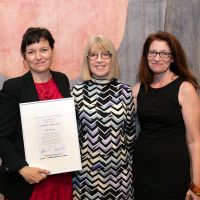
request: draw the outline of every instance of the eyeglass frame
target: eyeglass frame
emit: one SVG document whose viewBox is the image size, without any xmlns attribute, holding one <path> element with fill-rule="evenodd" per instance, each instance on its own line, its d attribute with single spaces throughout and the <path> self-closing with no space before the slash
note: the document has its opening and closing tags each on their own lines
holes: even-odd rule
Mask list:
<svg viewBox="0 0 200 200">
<path fill-rule="evenodd" d="M 106 52 L 98 53 L 94 53 L 97 55 L 96 59 L 92 60 L 89 58 L 89 54 L 90 55 L 88 52 L 87 57 L 87 58 L 92 61 L 96 60 L 100 54 L 101 56 L 101 58 L 104 59 L 108 59 L 110 56 L 111 58 L 112 53 L 111 50 L 110 52 Z M 109 57 L 108 58 L 102 58 L 102 53 L 109 53 Z"/>
<path fill-rule="evenodd" d="M 154 56 L 149 56 L 150 57 L 156 57 L 158 53 L 159 55 L 159 57 L 162 58 L 164 58 L 160 56 L 160 53 L 167 53 L 168 55 L 169 56 L 165 58 L 169 58 L 170 54 L 171 55 L 173 54 L 170 52 L 161 52 L 151 51 L 147 50 L 149 51 L 146 51 L 147 55 L 148 56 L 149 52 L 155 52 L 157 54 Z"/>
</svg>

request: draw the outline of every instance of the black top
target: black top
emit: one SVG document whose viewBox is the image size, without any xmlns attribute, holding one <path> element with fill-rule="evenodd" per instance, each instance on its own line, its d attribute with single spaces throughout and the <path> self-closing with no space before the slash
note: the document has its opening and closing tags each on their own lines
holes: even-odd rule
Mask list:
<svg viewBox="0 0 200 200">
<path fill-rule="evenodd" d="M 0 167 L 0 193 L 4 194 L 7 198 L 12 199 L 29 199 L 31 196 L 35 185 L 31 185 L 27 182 L 24 179 L 17 171 L 28 164 L 25 159 L 23 139 L 21 123 L 19 104 L 20 103 L 39 101 L 39 99 L 32 76 L 30 71 L 23 76 L 16 78 L 10 79 L 4 82 L 3 88 L 0 92 L 0 157 L 2 160 L 2 164 Z M 66 75 L 59 72 L 55 72 L 51 71 L 52 76 L 63 98 L 66 98 L 71 96 L 69 92 L 69 83 L 68 79 Z"/>
<path fill-rule="evenodd" d="M 139 120 L 140 120 L 141 130 L 135 145 L 134 156 L 134 174 L 136 199 L 179 199 L 184 198 L 188 189 L 188 185 L 190 180 L 189 158 L 185 136 L 186 132 L 180 105 L 178 99 L 178 95 L 180 86 L 185 80 L 179 77 L 162 88 L 153 88 L 149 86 L 146 94 L 145 86 L 141 84 L 137 99 L 138 105 L 137 111 Z"/>
</svg>

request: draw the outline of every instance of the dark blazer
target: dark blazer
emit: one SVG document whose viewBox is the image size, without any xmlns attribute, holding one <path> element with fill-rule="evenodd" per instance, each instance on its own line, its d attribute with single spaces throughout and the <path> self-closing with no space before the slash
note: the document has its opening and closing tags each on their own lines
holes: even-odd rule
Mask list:
<svg viewBox="0 0 200 200">
<path fill-rule="evenodd" d="M 0 167 L 0 193 L 1 193 L 10 199 L 29 199 L 31 196 L 34 188 L 34 184 L 32 185 L 25 181 L 24 179 L 17 171 L 28 164 L 25 159 L 23 139 L 19 106 L 19 103 L 39 101 L 39 98 L 35 86 L 31 72 L 30 71 L 24 75 L 20 77 L 7 80 L 4 84 L 3 88 L 0 92 L 0 157 L 2 160 L 2 164 Z M 66 75 L 59 72 L 55 72 L 51 71 L 54 80 L 63 98 L 66 98 L 71 96 L 69 92 L 69 83 L 68 79 Z"/>
</svg>

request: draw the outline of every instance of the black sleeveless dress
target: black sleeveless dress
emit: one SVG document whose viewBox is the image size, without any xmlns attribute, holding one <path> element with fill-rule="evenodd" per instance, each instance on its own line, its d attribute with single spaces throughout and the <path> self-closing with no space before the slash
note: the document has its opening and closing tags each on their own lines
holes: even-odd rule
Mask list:
<svg viewBox="0 0 200 200">
<path fill-rule="evenodd" d="M 137 99 L 138 105 L 137 111 L 140 122 L 141 128 L 138 138 L 135 144 L 134 150 L 133 169 L 135 194 L 136 200 L 145 199 L 165 199 L 172 200 L 185 199 L 186 193 L 189 187 L 190 179 L 190 162 L 188 150 L 186 143 L 186 134 L 185 127 L 181 111 L 181 107 L 178 101 L 178 94 L 180 86 L 185 80 L 179 77 L 162 88 L 152 88 L 148 86 L 147 94 L 143 84 L 141 84 Z"/>
</svg>

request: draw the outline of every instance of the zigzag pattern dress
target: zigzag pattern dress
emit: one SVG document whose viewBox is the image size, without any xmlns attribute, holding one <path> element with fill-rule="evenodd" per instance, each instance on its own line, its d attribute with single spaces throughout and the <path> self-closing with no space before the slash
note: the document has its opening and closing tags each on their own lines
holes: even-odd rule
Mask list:
<svg viewBox="0 0 200 200">
<path fill-rule="evenodd" d="M 132 184 L 133 180 L 132 167 L 132 163 L 133 147 L 136 136 L 135 131 L 135 120 L 133 115 L 134 105 L 132 92 L 129 86 L 119 81 L 114 79 L 110 81 L 93 79 L 92 81 L 87 81 L 76 85 L 72 88 L 71 93 L 75 99 L 75 106 L 77 114 L 80 147 L 82 163 L 82 170 L 73 173 L 73 192 L 74 200 L 95 200 L 102 199 L 109 200 L 120 199 L 133 200 L 134 190 Z"/>
</svg>

